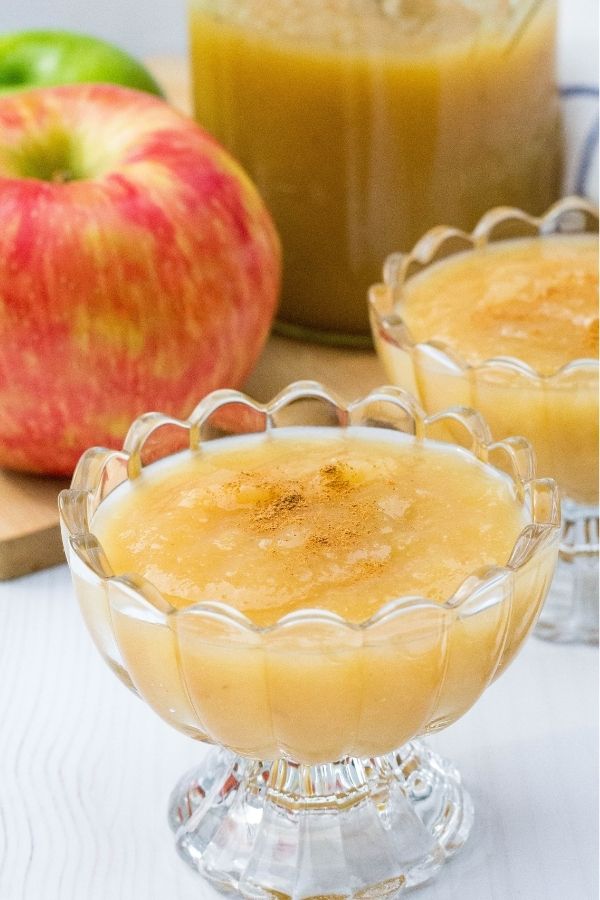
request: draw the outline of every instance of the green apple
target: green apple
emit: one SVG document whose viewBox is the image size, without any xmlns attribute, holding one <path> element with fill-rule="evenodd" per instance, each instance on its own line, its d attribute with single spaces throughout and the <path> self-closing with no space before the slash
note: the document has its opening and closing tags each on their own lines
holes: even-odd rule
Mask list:
<svg viewBox="0 0 600 900">
<path fill-rule="evenodd" d="M 96 37 L 61 31 L 32 30 L 23 32 L 0 35 L 0 94 L 26 88 L 52 86 L 78 82 L 89 83 L 110 83 L 119 84 L 157 95 L 162 96 L 162 91 L 150 73 L 137 61 L 119 48 Z"/>
</svg>

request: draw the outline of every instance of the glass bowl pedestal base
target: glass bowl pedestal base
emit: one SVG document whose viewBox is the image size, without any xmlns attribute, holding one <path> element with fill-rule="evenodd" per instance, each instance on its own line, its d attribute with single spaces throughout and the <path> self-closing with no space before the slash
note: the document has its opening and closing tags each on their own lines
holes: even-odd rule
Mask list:
<svg viewBox="0 0 600 900">
<path fill-rule="evenodd" d="M 419 742 L 411 742 L 389 755 L 365 759 L 347 758 L 339 762 L 310 766 L 279 760 L 269 763 L 245 759 L 221 748 L 212 747 L 201 766 L 187 773 L 178 783 L 170 797 L 169 818 L 179 854 L 220 892 L 237 891 L 243 898 L 282 900 L 333 900 L 394 897 L 402 890 L 429 880 L 447 858 L 461 848 L 469 834 L 473 818 L 472 803 L 455 768 Z"/>
<path fill-rule="evenodd" d="M 598 507 L 577 504 L 567 499 L 562 502 L 562 531 L 557 569 L 549 592 L 543 607 L 535 632 L 538 637 L 556 642 L 598 644 L 599 628 L 599 514 Z"/>
</svg>

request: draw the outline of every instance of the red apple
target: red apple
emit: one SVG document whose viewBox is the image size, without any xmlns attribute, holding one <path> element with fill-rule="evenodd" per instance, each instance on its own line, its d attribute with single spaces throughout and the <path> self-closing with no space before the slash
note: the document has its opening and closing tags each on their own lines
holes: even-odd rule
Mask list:
<svg viewBox="0 0 600 900">
<path fill-rule="evenodd" d="M 70 473 L 82 451 L 92 445 L 119 446 L 130 422 L 143 411 L 158 409 L 182 418 L 203 394 L 218 387 L 239 386 L 253 366 L 264 344 L 276 304 L 280 278 L 280 247 L 272 222 L 252 182 L 214 139 L 159 99 L 114 85 L 72 85 L 17 93 L 0 99 L 0 466 L 54 474 Z"/>
</svg>

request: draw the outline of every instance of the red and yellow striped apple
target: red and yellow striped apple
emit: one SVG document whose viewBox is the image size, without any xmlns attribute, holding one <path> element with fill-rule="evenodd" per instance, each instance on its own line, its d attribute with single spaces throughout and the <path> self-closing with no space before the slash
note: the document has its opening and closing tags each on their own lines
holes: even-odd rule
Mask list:
<svg viewBox="0 0 600 900">
<path fill-rule="evenodd" d="M 258 193 L 243 171 L 209 135 L 158 98 L 112 85 L 71 85 L 28 91 L 0 98 L 0 467 L 59 474 L 71 472 L 81 452 L 91 445 L 118 446 L 134 416 L 154 408 L 184 417 L 203 394 L 217 387 L 239 385 L 253 366 L 264 344 L 276 306 L 280 277 L 280 247 L 273 224 Z"/>
</svg>

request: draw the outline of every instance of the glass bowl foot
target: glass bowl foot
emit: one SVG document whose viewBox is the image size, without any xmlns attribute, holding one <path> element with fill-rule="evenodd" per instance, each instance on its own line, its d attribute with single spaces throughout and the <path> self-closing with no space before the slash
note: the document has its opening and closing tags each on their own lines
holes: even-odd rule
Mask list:
<svg viewBox="0 0 600 900">
<path fill-rule="evenodd" d="M 537 637 L 556 642 L 598 644 L 599 626 L 598 507 L 581 506 L 565 500 L 563 504 L 563 521 L 559 559 L 555 575 L 535 630 Z"/>
<path fill-rule="evenodd" d="M 401 890 L 428 881 L 445 860 L 464 845 L 473 821 L 472 803 L 455 768 L 419 742 L 411 742 L 392 754 L 368 759 L 348 758 L 336 763 L 308 766 L 281 760 L 269 763 L 245 759 L 219 748 L 212 748 L 202 765 L 183 776 L 170 797 L 169 819 L 181 857 L 220 891 L 234 891 L 251 900 L 296 900 L 395 897 Z"/>
</svg>

